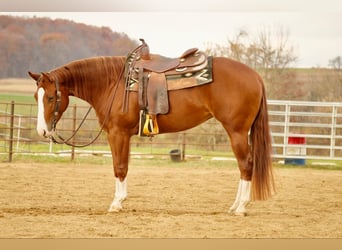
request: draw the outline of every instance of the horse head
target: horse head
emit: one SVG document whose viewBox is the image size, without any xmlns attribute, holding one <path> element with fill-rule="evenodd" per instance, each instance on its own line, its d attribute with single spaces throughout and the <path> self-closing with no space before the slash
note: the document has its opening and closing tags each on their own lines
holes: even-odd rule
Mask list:
<svg viewBox="0 0 342 250">
<path fill-rule="evenodd" d="M 66 109 L 69 103 L 68 93 L 59 83 L 57 77 L 53 77 L 50 73 L 45 73 L 37 74 L 28 72 L 31 77 L 36 81 L 37 89 L 34 96 L 38 104 L 37 129 L 38 135 L 45 137 L 49 137 L 53 135 L 57 123 Z"/>
</svg>

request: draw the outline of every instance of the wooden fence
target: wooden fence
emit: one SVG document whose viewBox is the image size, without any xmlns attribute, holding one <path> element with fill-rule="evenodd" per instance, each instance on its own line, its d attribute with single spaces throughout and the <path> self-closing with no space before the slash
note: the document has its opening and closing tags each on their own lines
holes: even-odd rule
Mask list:
<svg viewBox="0 0 342 250">
<path fill-rule="evenodd" d="M 295 158 L 306 159 L 319 159 L 342 160 L 342 103 L 307 102 L 293 101 L 282 101 L 268 100 L 270 124 L 273 142 L 273 159 L 283 160 Z M 92 154 L 111 155 L 105 133 L 103 133 L 95 143 L 81 150 L 62 145 L 56 145 L 38 136 L 36 132 L 36 120 L 37 108 L 35 104 L 31 104 L 8 102 L 0 102 L 0 157 L 11 161 L 14 154 L 49 154 L 70 155 L 73 160 L 75 155 Z M 131 143 L 131 156 L 152 155 L 169 155 L 171 149 L 179 149 L 185 158 L 210 156 L 233 157 L 229 140 L 220 124 L 214 118 L 195 128 L 183 132 L 159 135 L 152 138 L 133 137 Z M 88 108 L 83 105 L 71 105 L 63 116 L 57 127 L 60 134 L 66 137 L 70 136 L 81 121 Z M 92 111 L 73 142 L 81 144 L 88 142 L 98 133 L 99 127 L 95 113 Z"/>
</svg>

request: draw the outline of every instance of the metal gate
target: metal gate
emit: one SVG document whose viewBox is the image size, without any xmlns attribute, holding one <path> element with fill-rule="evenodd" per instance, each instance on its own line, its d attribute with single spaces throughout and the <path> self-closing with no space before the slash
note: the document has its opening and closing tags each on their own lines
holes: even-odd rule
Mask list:
<svg viewBox="0 0 342 250">
<path fill-rule="evenodd" d="M 322 102 L 284 101 L 268 100 L 270 124 L 273 141 L 273 158 L 284 158 L 293 157 L 289 151 L 300 148 L 305 154 L 301 153 L 299 157 L 306 159 L 327 159 L 342 160 L 342 103 Z M 289 143 L 289 139 L 294 138 L 305 138 L 305 144 L 298 145 Z"/>
</svg>

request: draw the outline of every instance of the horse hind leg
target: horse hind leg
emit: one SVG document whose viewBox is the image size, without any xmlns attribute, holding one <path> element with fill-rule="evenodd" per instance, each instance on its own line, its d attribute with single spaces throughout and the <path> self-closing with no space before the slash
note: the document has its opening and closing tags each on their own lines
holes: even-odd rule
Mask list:
<svg viewBox="0 0 342 250">
<path fill-rule="evenodd" d="M 230 206 L 229 213 L 237 215 L 245 216 L 247 215 L 247 211 L 246 208 L 250 201 L 251 186 L 251 182 L 246 180 L 240 179 L 237 193 L 236 198 L 232 206 L 231 207 Z"/>
<path fill-rule="evenodd" d="M 249 145 L 248 144 L 248 133 L 246 132 L 244 133 L 237 133 L 232 135 L 231 138 L 232 147 L 237 160 L 240 171 L 240 179 L 236 196 L 236 198 L 232 206 L 230 207 L 229 212 L 236 215 L 240 215 L 244 216 L 247 215 L 247 210 L 246 208 L 249 203 L 251 199 L 251 182 L 253 167 L 252 159 Z"/>
</svg>

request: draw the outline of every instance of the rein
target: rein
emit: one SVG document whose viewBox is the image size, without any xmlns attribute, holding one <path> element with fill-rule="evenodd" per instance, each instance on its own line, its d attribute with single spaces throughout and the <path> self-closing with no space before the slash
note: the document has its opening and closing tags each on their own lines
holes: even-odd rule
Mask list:
<svg viewBox="0 0 342 250">
<path fill-rule="evenodd" d="M 61 92 L 59 89 L 59 85 L 57 77 L 56 78 L 55 82 L 56 92 L 56 102 L 54 110 L 54 114 L 52 124 L 52 128 L 54 132 L 60 141 L 56 140 L 54 136 L 53 135 L 49 137 L 52 142 L 56 144 L 65 144 L 69 146 L 75 147 L 79 147 L 79 148 L 88 146 L 95 142 L 99 137 L 103 131 L 104 127 L 108 120 L 111 112 L 114 101 L 117 91 L 119 84 L 119 82 L 121 79 L 125 70 L 125 67 L 123 67 L 118 78 L 117 79 L 115 83 L 115 86 L 114 93 L 111 99 L 109 108 L 104 120 L 98 133 L 94 139 L 87 143 L 79 145 L 77 144 L 71 143 L 70 140 L 75 137 L 77 133 L 85 121 L 90 112 L 92 108 L 91 105 L 89 108 L 78 127 L 69 138 L 65 139 L 57 133 L 56 124 L 57 126 L 57 117 L 59 112 L 61 100 Z"/>
</svg>

